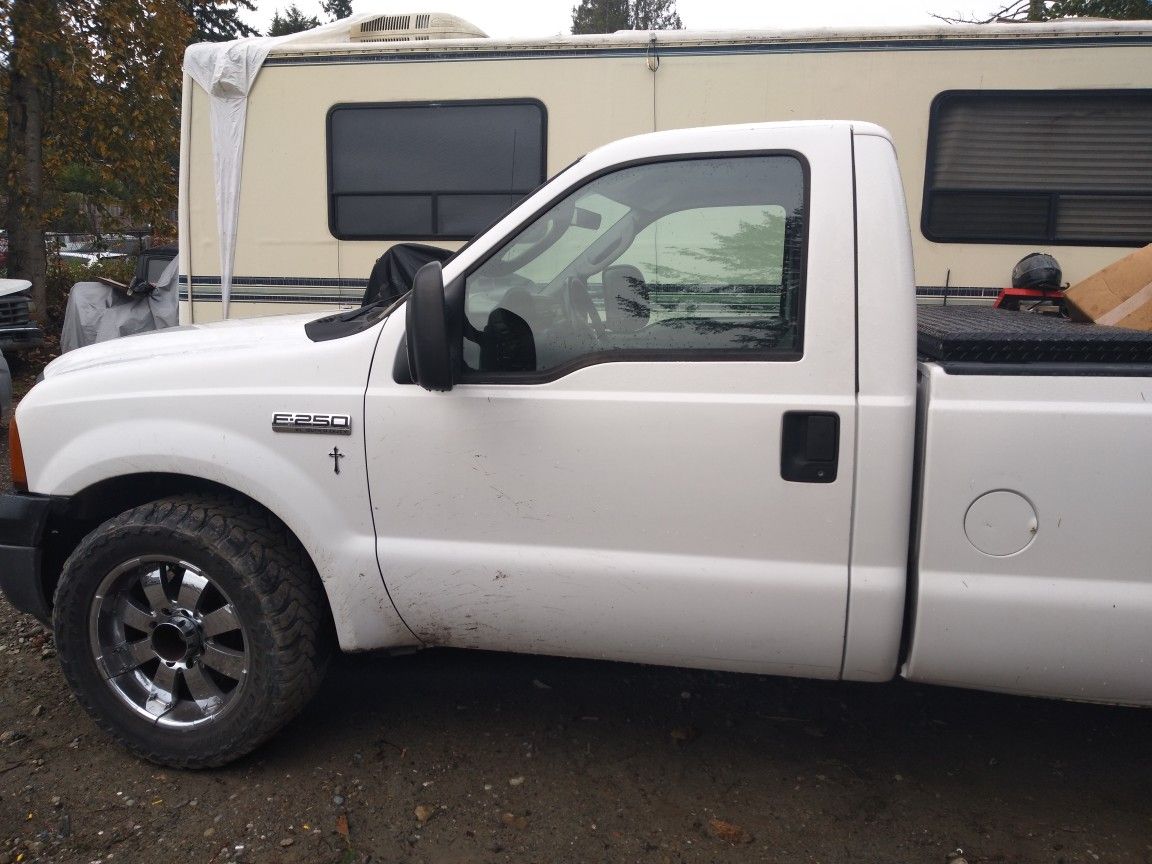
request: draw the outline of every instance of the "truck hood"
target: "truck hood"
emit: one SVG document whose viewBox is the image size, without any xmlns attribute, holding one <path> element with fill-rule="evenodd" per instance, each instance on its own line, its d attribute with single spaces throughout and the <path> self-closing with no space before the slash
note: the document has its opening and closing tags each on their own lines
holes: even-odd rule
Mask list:
<svg viewBox="0 0 1152 864">
<path fill-rule="evenodd" d="M 45 379 L 81 370 L 133 363 L 146 363 L 158 359 L 207 353 L 217 357 L 223 354 L 242 355 L 256 350 L 297 343 L 303 349 L 312 344 L 305 333 L 304 324 L 326 313 L 305 314 L 234 320 L 170 328 L 160 331 L 131 335 L 84 347 L 63 355 L 49 363 L 44 372 Z"/>
</svg>

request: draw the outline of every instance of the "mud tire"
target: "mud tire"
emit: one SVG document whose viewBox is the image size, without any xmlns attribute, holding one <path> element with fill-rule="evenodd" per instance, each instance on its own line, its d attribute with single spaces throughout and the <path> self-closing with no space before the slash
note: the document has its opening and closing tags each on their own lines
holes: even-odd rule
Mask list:
<svg viewBox="0 0 1152 864">
<path fill-rule="evenodd" d="M 55 594 L 53 623 L 57 649 L 64 673 L 78 700 L 99 726 L 136 755 L 160 765 L 189 769 L 222 766 L 252 751 L 294 718 L 318 689 L 333 650 L 333 629 L 321 582 L 304 548 L 281 522 L 254 504 L 225 497 L 181 496 L 159 500 L 131 509 L 103 523 L 85 538 L 67 560 Z M 90 635 L 90 617 L 103 579 L 127 561 L 150 555 L 173 556 L 196 566 L 225 592 L 245 630 L 247 655 L 245 683 L 228 709 L 215 718 L 190 728 L 166 728 L 133 712 L 102 674 Z"/>
</svg>

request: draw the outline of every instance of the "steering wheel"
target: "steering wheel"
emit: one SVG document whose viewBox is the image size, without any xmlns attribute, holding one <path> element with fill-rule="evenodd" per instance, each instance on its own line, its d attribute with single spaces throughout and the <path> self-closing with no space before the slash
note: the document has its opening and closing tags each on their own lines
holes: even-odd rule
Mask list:
<svg viewBox="0 0 1152 864">
<path fill-rule="evenodd" d="M 518 241 L 513 241 L 508 251 L 492 258 L 487 265 L 489 275 L 500 276 L 510 274 L 532 261 L 552 246 L 571 225 L 575 209 L 575 201 L 570 199 L 559 203 L 547 217 L 548 225 L 542 237 L 513 255 L 510 250 Z"/>
<path fill-rule="evenodd" d="M 595 307 L 584 280 L 571 276 L 565 280 L 561 296 L 561 304 L 566 318 L 573 331 L 590 333 L 597 346 L 607 333 L 605 325 Z"/>
</svg>

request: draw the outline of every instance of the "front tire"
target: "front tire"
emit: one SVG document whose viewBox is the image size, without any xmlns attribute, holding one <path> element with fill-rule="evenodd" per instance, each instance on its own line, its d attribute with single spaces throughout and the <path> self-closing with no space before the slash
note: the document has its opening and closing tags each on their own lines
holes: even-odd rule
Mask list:
<svg viewBox="0 0 1152 864">
<path fill-rule="evenodd" d="M 166 766 L 192 768 L 221 766 L 251 751 L 291 720 L 318 689 L 331 652 L 331 625 L 318 576 L 300 543 L 272 516 L 252 505 L 226 498 L 191 496 L 160 500 L 132 509 L 102 524 L 82 541 L 67 561 L 55 595 L 54 632 L 63 671 L 79 701 L 100 726 L 137 755 Z"/>
</svg>

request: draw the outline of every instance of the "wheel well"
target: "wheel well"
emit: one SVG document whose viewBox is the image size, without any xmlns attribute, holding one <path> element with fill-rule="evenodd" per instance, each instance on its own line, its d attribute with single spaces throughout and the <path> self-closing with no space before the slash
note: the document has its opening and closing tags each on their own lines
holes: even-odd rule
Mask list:
<svg viewBox="0 0 1152 864">
<path fill-rule="evenodd" d="M 41 577 L 49 608 L 65 562 L 86 535 L 107 520 L 137 506 L 163 498 L 189 494 L 207 494 L 245 502 L 266 512 L 299 542 L 293 533 L 275 513 L 258 501 L 228 486 L 201 478 L 171 473 L 142 473 L 111 478 L 92 485 L 69 498 L 66 505 L 50 518 L 43 546 Z M 315 563 L 301 543 L 302 549 L 316 571 Z"/>
</svg>

